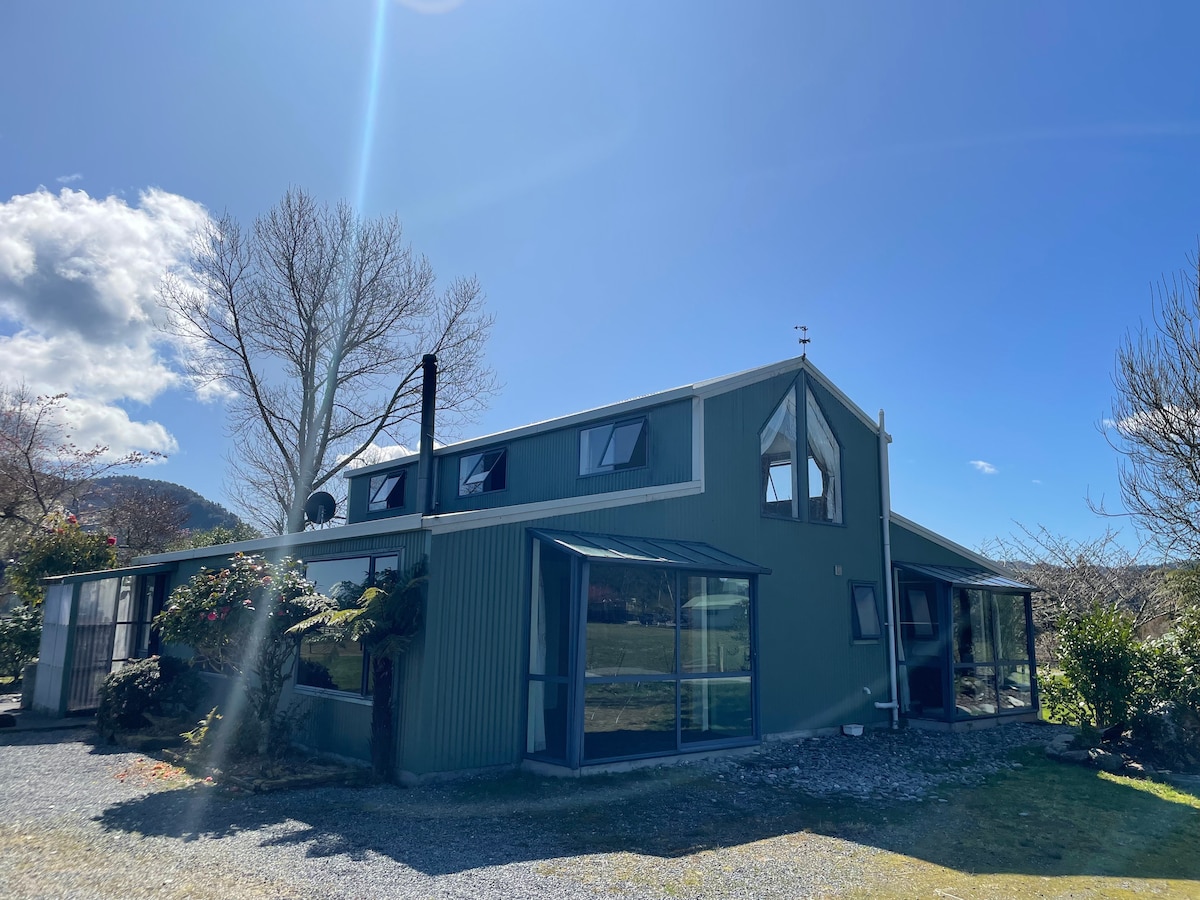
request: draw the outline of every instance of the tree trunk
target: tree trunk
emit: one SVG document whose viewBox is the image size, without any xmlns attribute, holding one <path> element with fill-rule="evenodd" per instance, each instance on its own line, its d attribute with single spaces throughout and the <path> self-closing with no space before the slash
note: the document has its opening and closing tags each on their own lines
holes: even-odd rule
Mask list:
<svg viewBox="0 0 1200 900">
<path fill-rule="evenodd" d="M 374 773 L 379 779 L 390 782 L 395 779 L 395 734 L 393 704 L 393 679 L 394 665 L 392 656 L 377 656 L 372 658 L 374 682 L 370 746 Z"/>
</svg>

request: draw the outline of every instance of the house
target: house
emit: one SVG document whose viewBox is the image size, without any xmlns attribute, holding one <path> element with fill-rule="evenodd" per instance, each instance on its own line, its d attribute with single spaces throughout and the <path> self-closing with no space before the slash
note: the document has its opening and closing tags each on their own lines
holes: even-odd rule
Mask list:
<svg viewBox="0 0 1200 900">
<path fill-rule="evenodd" d="M 781 735 L 812 733 L 849 723 L 957 728 L 1036 717 L 1038 704 L 1029 587 L 994 564 L 889 510 L 887 433 L 803 357 L 435 449 L 350 472 L 345 525 L 293 535 L 148 557 L 126 570 L 64 577 L 50 588 L 35 705 L 52 712 L 86 709 L 108 668 L 152 649 L 148 622 L 173 586 L 238 551 L 288 554 L 304 559 L 309 577 L 327 594 L 427 558 L 430 577 L 424 629 L 397 668 L 397 768 L 409 777 L 516 764 L 572 772 L 617 761 L 738 747 Z M 309 709 L 303 741 L 321 750 L 368 759 L 370 687 L 360 647 L 314 643 L 301 646 L 296 678 L 286 695 Z M 433 403 L 427 403 L 422 433 L 433 434 Z"/>
</svg>

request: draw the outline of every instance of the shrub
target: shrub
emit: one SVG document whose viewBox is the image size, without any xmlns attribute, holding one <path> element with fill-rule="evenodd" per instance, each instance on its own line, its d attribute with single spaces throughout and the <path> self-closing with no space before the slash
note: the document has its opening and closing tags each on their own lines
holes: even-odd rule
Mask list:
<svg viewBox="0 0 1200 900">
<path fill-rule="evenodd" d="M 9 615 L 0 617 L 0 675 L 6 675 L 18 680 L 21 676 L 24 665 L 31 661 L 38 654 L 42 624 L 42 608 L 20 603 Z"/>
<path fill-rule="evenodd" d="M 1044 691 L 1051 714 L 1073 724 L 1091 724 L 1101 728 L 1126 721 L 1148 682 L 1146 651 L 1137 639 L 1132 617 L 1111 607 L 1096 605 L 1088 613 L 1063 620 L 1059 626 L 1058 662 L 1066 683 L 1048 682 Z"/>
<path fill-rule="evenodd" d="M 290 674 L 298 635 L 317 626 L 301 627 L 314 615 L 337 608 L 333 601 L 317 593 L 313 584 L 303 577 L 301 564 L 288 557 L 274 564 L 261 556 L 238 553 L 221 570 L 204 569 L 173 591 L 167 607 L 154 621 L 164 641 L 192 646 L 198 659 L 239 679 L 238 689 L 244 690 L 249 706 L 238 722 L 229 724 L 241 733 L 256 732 L 257 753 L 265 755 L 275 730 L 279 699 Z"/>
<path fill-rule="evenodd" d="M 28 604 L 41 604 L 44 594 L 42 579 L 52 576 L 114 568 L 117 563 L 116 540 L 103 534 L 84 532 L 72 516 L 32 538 L 5 573 L 9 586 Z"/>
<path fill-rule="evenodd" d="M 130 663 L 108 677 L 99 690 L 100 705 L 97 714 L 97 726 L 101 734 L 111 739 L 118 732 L 136 730 L 151 724 L 147 716 L 184 717 L 196 707 L 205 692 L 205 686 L 199 675 L 183 660 L 173 657 L 151 657 Z"/>
</svg>

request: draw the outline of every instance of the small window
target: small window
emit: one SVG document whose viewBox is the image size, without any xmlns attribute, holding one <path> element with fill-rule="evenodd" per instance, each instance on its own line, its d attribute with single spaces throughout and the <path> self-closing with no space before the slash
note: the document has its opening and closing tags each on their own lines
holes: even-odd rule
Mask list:
<svg viewBox="0 0 1200 900">
<path fill-rule="evenodd" d="M 372 476 L 370 480 L 370 493 L 368 507 L 369 512 L 402 508 L 405 500 L 405 489 L 407 470 L 399 470 Z"/>
<path fill-rule="evenodd" d="M 788 392 L 760 433 L 761 489 L 761 510 L 766 514 L 800 518 L 795 489 L 797 475 L 795 467 L 797 431 L 795 392 L 794 386 Z"/>
<path fill-rule="evenodd" d="M 851 584 L 853 635 L 855 640 L 879 640 L 882 635 L 875 585 L 871 584 Z"/>
<path fill-rule="evenodd" d="M 806 420 L 808 467 L 809 513 L 810 521 L 841 524 L 843 520 L 841 482 L 841 448 L 811 389 L 806 389 Z"/>
<path fill-rule="evenodd" d="M 580 475 L 604 473 L 645 466 L 647 461 L 647 425 L 645 417 L 581 430 L 580 435 Z"/>
<path fill-rule="evenodd" d="M 460 466 L 458 494 L 460 497 L 501 490 L 506 487 L 506 447 L 460 457 Z"/>
</svg>

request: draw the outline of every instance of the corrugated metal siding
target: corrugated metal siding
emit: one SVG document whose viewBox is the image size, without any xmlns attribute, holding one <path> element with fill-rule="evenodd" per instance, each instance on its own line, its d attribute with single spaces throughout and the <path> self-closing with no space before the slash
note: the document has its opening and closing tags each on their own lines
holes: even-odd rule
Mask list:
<svg viewBox="0 0 1200 900">
<path fill-rule="evenodd" d="M 906 562 L 979 569 L 978 563 L 951 550 L 934 543 L 906 528 L 902 524 L 893 521 L 890 528 L 891 554 L 894 562 Z"/>
<path fill-rule="evenodd" d="M 591 476 L 579 476 L 579 426 L 552 431 L 497 445 L 507 447 L 506 490 L 458 498 L 459 461 L 464 454 L 438 456 L 437 512 L 449 512 L 505 506 L 687 481 L 691 478 L 691 399 L 650 408 L 646 413 L 648 420 L 648 465 L 643 468 Z M 601 419 L 589 425 L 601 425 L 613 419 Z M 481 452 L 479 447 L 469 453 Z"/>
<path fill-rule="evenodd" d="M 287 709 L 292 703 L 298 703 L 306 712 L 295 737 L 298 742 L 319 752 L 325 752 L 370 762 L 370 727 L 372 711 L 368 704 L 346 702 L 338 699 L 293 692 L 288 688 L 282 699 L 280 709 Z"/>
<path fill-rule="evenodd" d="M 348 478 L 348 491 L 346 515 L 347 524 L 414 513 L 418 511 L 417 494 L 417 463 L 409 463 L 395 467 L 407 471 L 403 507 L 377 512 L 368 512 L 371 475 L 382 474 L 378 472 L 355 477 L 352 472 Z"/>
</svg>

